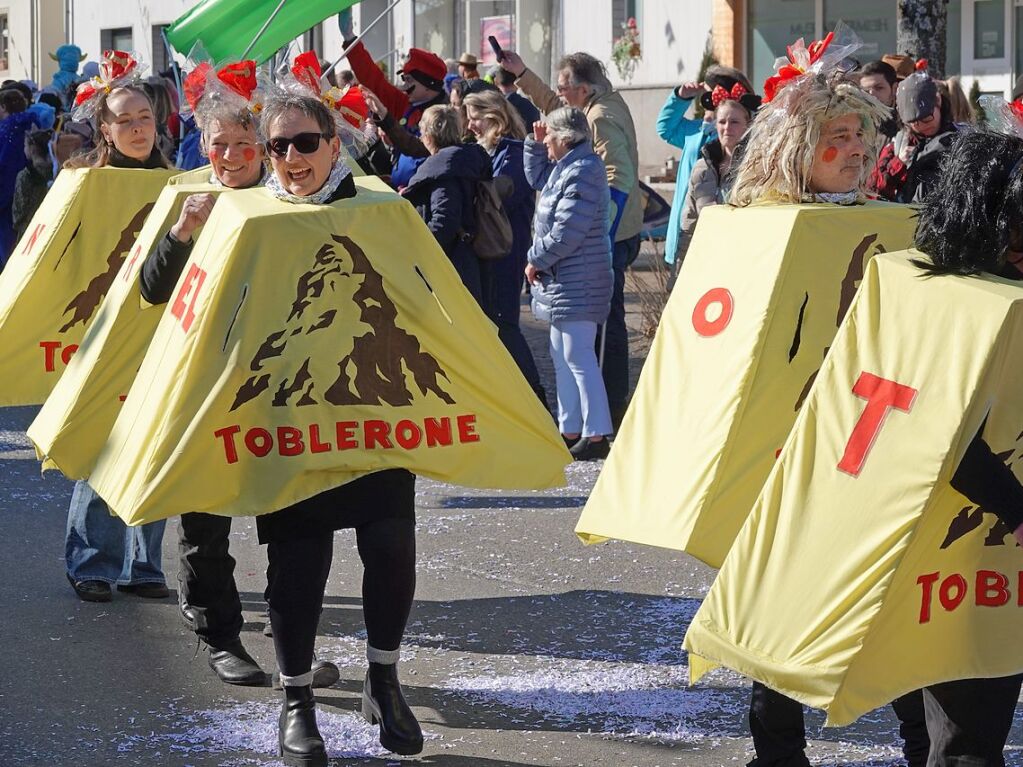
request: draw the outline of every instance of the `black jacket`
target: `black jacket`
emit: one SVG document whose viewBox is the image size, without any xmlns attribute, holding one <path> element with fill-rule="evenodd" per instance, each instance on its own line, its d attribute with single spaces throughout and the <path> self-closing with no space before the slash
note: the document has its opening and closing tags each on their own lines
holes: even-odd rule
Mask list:
<svg viewBox="0 0 1023 767">
<path fill-rule="evenodd" d="M 475 187 L 479 181 L 492 178 L 491 158 L 481 147 L 475 144 L 463 144 L 442 149 L 422 163 L 403 192 L 403 196 L 413 204 L 437 241 L 454 265 L 467 289 L 479 300 L 481 295 L 479 262 L 469 240 L 475 229 Z"/>
</svg>

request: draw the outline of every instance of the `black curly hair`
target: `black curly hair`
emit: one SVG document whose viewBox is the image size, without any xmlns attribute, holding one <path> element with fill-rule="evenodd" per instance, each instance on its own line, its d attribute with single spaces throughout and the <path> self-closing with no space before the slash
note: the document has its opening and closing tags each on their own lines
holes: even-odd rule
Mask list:
<svg viewBox="0 0 1023 767">
<path fill-rule="evenodd" d="M 916 260 L 915 264 L 931 274 L 953 274 L 968 275 L 983 272 L 997 273 L 1004 266 L 1007 251 L 1023 250 L 1023 138 L 988 131 L 974 131 L 961 134 L 943 158 L 938 182 L 926 198 L 920 214 L 915 236 L 916 247 L 930 257 L 930 261 Z"/>
</svg>

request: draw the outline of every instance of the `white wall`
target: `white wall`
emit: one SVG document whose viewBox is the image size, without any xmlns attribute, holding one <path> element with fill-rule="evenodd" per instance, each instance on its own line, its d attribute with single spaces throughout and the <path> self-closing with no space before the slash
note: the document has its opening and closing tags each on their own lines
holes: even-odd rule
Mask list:
<svg viewBox="0 0 1023 767">
<path fill-rule="evenodd" d="M 133 31 L 133 49 L 149 67 L 147 74 L 151 74 L 153 58 L 152 26 L 171 23 L 196 3 L 196 0 L 138 0 L 134 2 L 105 0 L 73 0 L 72 39 L 87 55 L 89 60 L 98 61 L 102 53 L 101 30 L 114 28 L 131 27 Z M 176 60 L 184 64 L 184 58 L 179 55 Z"/>
<path fill-rule="evenodd" d="M 659 87 L 695 78 L 711 31 L 712 0 L 640 0 L 639 25 L 641 39 L 642 59 L 630 83 L 623 83 L 611 59 L 612 40 L 622 32 L 612 28 L 612 0 L 564 0 L 564 52 L 586 51 L 606 62 L 609 74 L 616 85 L 630 87 Z"/>
<path fill-rule="evenodd" d="M 8 41 L 9 69 L 0 73 L 1 79 L 34 79 L 42 88 L 48 84 L 58 67 L 48 54 L 64 43 L 64 26 L 62 12 L 62 0 L 0 0 L 0 10 L 8 13 L 9 34 Z M 35 14 L 35 22 L 33 26 L 33 9 Z"/>
</svg>

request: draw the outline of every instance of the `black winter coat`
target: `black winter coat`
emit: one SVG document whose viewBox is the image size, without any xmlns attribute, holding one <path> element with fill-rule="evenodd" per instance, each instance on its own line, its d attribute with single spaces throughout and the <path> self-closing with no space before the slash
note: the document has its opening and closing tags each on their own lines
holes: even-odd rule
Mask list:
<svg viewBox="0 0 1023 767">
<path fill-rule="evenodd" d="M 476 228 L 474 207 L 476 183 L 492 177 L 491 160 L 485 150 L 474 143 L 443 148 L 422 163 L 403 192 L 403 196 L 413 204 L 436 239 L 457 270 L 465 286 L 478 302 L 481 298 L 481 286 L 479 261 L 469 241 Z"/>
</svg>

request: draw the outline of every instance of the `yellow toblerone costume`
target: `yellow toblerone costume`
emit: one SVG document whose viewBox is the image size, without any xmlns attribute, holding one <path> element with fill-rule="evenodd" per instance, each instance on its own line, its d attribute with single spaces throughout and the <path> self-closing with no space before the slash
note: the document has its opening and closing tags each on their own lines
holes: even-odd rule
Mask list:
<svg viewBox="0 0 1023 767">
<path fill-rule="evenodd" d="M 683 550 L 713 566 L 720 565 L 763 485 L 859 283 L 866 263 L 878 253 L 904 248 L 912 242 L 914 223 L 912 208 L 883 203 L 860 205 L 760 205 L 744 208 L 717 206 L 705 208 L 615 445 L 575 528 L 583 542 L 593 543 L 612 538 Z"/>
<path fill-rule="evenodd" d="M 843 725 L 913 689 L 953 679 L 1005 676 L 1023 671 L 1023 557 L 1007 527 L 954 491 L 949 482 L 978 429 L 987 443 L 1019 475 L 1023 441 L 1023 286 L 991 276 L 921 278 L 922 272 L 908 260 L 921 254 L 911 251 L 875 257 L 770 477 L 685 637 L 694 681 L 715 664 L 723 664 L 805 704 L 827 710 L 829 725 Z"/>
<path fill-rule="evenodd" d="M 426 476 L 475 487 L 544 488 L 564 484 L 564 466 L 571 460 L 558 432 L 452 266 L 412 207 L 398 196 L 361 180 L 357 197 L 328 205 L 293 205 L 276 200 L 264 189 L 238 191 L 220 197 L 183 273 L 90 478 L 90 484 L 128 524 L 147 523 L 193 510 L 241 516 L 268 513 L 378 469 L 401 467 Z"/>
<path fill-rule="evenodd" d="M 137 237 L 157 197 L 175 171 L 108 168 L 61 170 L 0 277 L 0 406 L 35 404 L 43 402 L 71 359 Z"/>
<path fill-rule="evenodd" d="M 138 279 L 144 263 L 177 219 L 186 198 L 191 194 L 231 192 L 224 187 L 201 183 L 183 184 L 175 176 L 160 194 L 125 262 L 96 314 L 77 351 L 28 430 L 28 435 L 44 460 L 44 467 L 57 467 L 70 479 L 87 479 L 116 418 L 162 315 L 163 308 L 149 307 L 142 298 Z"/>
</svg>

